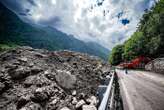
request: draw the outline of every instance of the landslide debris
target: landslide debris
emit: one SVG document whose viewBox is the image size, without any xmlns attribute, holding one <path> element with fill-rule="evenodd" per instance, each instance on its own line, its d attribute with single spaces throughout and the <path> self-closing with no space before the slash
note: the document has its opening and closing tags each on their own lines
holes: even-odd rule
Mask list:
<svg viewBox="0 0 164 110">
<path fill-rule="evenodd" d="M 45 50 L 34 49 L 29 47 L 18 47 L 18 48 L 6 51 L 0 54 L 0 110 L 85 110 L 91 108 L 91 110 L 96 110 L 97 105 L 98 103 L 98 99 L 96 95 L 96 91 L 101 81 L 106 74 L 110 70 L 110 66 L 99 59 L 85 54 L 77 53 L 69 51 L 57 51 L 53 52 Z"/>
</svg>

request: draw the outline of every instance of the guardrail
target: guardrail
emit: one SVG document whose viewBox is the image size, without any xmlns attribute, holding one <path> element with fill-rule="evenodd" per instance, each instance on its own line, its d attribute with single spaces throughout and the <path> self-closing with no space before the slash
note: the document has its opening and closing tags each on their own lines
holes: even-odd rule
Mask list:
<svg viewBox="0 0 164 110">
<path fill-rule="evenodd" d="M 114 79 L 115 73 L 114 71 L 112 74 L 112 76 L 109 83 L 106 91 L 100 105 L 98 109 L 99 110 L 107 110 L 108 104 L 109 106 L 109 99 L 111 95 L 112 97 L 111 98 L 113 99 L 113 94 L 111 91 L 112 91 L 112 87 Z M 111 100 L 110 101 L 114 101 L 112 100 Z M 110 104 L 111 103 L 113 102 L 110 102 Z"/>
</svg>

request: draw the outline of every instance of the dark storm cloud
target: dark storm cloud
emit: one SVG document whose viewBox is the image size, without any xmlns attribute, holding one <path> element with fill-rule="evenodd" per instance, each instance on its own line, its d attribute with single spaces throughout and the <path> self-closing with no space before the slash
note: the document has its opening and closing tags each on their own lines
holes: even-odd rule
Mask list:
<svg viewBox="0 0 164 110">
<path fill-rule="evenodd" d="M 21 12 L 24 11 L 24 10 L 20 2 L 21 1 L 15 0 L 1 0 L 0 3 L 1 1 L 4 5 L 17 12 Z"/>
<path fill-rule="evenodd" d="M 38 5 L 33 1 L 35 0 L 27 0 L 31 5 L 36 6 Z"/>
<path fill-rule="evenodd" d="M 14 0 L 2 0 L 4 1 L 0 1 L 1 2 L 7 7 L 18 14 L 19 15 L 26 17 L 27 16 L 31 16 L 30 12 L 29 14 L 30 10 L 31 9 L 24 8 L 22 4 L 23 3 L 26 1 Z M 29 3 L 36 6 L 35 2 L 32 0 L 27 0 Z"/>
<path fill-rule="evenodd" d="M 23 16 L 27 16 L 27 14 L 25 13 L 19 13 L 19 15 Z"/>
</svg>

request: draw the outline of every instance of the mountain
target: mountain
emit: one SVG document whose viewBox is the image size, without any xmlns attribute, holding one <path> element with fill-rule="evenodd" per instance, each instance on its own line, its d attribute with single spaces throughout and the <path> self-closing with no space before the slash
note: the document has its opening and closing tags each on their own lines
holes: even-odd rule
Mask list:
<svg viewBox="0 0 164 110">
<path fill-rule="evenodd" d="M 57 30 L 57 29 L 47 26 L 48 27 L 44 27 L 32 25 L 22 21 L 15 13 L 11 11 L 7 8 L 1 3 L 0 4 L 0 44 L 4 44 L 5 43 L 10 44 L 10 43 L 23 46 L 25 45 L 30 46 L 34 48 L 42 48 L 50 50 L 68 50 L 80 52 L 85 53 L 89 53 L 87 54 L 98 56 L 106 60 L 109 53 L 109 50 L 94 42 L 84 42 L 62 32 Z"/>
</svg>

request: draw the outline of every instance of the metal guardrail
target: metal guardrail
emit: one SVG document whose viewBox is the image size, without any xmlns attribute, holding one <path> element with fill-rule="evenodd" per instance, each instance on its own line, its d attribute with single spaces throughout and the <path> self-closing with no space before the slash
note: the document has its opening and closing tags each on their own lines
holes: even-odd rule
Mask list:
<svg viewBox="0 0 164 110">
<path fill-rule="evenodd" d="M 114 80 L 115 72 L 113 72 L 112 75 L 111 79 L 109 83 L 106 91 L 100 105 L 98 109 L 99 110 L 106 110 L 108 106 L 109 102 L 109 96 L 111 96 L 112 91 L 111 93 L 112 87 L 112 85 Z"/>
</svg>

